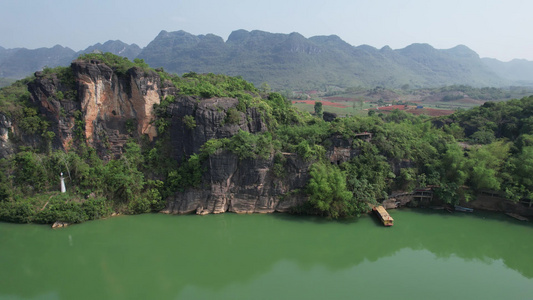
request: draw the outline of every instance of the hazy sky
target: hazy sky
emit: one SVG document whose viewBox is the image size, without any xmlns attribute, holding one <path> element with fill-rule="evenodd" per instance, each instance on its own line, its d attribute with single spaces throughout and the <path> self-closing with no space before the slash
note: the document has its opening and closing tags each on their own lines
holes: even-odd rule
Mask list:
<svg viewBox="0 0 533 300">
<path fill-rule="evenodd" d="M 354 46 L 365 44 L 379 48 L 388 45 L 394 49 L 402 48 L 412 43 L 428 43 L 439 49 L 446 49 L 461 44 L 468 46 L 482 57 L 491 57 L 506 61 L 516 58 L 533 59 L 533 1 L 529 0 L 330 0 L 326 1 L 310 0 L 265 0 L 261 1 L 227 0 L 84 0 L 0 0 L 0 46 L 7 48 L 24 47 L 28 48 L 49 47 L 59 44 L 77 51 L 99 42 L 117 39 L 127 43 L 135 43 L 144 48 L 161 30 L 172 31 L 184 30 L 195 35 L 213 33 L 226 40 L 230 33 L 236 29 L 260 30 L 278 33 L 298 32 L 306 37 L 335 34 Z"/>
</svg>

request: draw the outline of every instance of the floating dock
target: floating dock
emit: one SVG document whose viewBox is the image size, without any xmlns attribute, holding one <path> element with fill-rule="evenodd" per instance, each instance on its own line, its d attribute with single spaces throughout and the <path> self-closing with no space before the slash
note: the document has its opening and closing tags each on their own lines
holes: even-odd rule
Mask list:
<svg viewBox="0 0 533 300">
<path fill-rule="evenodd" d="M 373 210 L 378 216 L 384 225 L 385 226 L 393 226 L 393 222 L 394 220 L 388 213 L 382 205 L 373 207 Z"/>
<path fill-rule="evenodd" d="M 527 218 L 514 213 L 506 213 L 506 215 L 507 215 L 518 220 L 523 221 L 529 221 L 529 219 Z"/>
</svg>

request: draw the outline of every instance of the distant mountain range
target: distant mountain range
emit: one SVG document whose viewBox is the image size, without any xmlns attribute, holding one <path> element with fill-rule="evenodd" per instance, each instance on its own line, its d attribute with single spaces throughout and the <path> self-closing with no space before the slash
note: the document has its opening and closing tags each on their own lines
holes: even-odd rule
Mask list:
<svg viewBox="0 0 533 300">
<path fill-rule="evenodd" d="M 438 50 L 427 44 L 413 44 L 402 49 L 394 50 L 387 46 L 381 49 L 365 45 L 351 46 L 336 35 L 306 38 L 298 33 L 281 34 L 258 31 L 237 30 L 231 33 L 226 42 L 219 36 L 210 34 L 197 36 L 183 31 L 169 32 L 163 31 L 143 49 L 134 44 L 129 45 L 119 41 L 109 41 L 103 44 L 99 43 L 79 52 L 60 46 L 30 50 L 22 48 L 10 49 L 0 48 L 0 77 L 21 78 L 47 66 L 67 65 L 80 54 L 96 51 L 109 52 L 132 59 L 141 57 L 152 67 L 163 67 L 166 71 L 181 74 L 188 72 L 207 73 L 222 73 L 234 76 L 241 76 L 257 85 L 266 82 L 275 89 L 303 90 L 314 89 L 325 89 L 330 86 L 347 87 L 352 86 L 416 87 L 431 87 L 458 84 L 480 87 L 485 86 L 533 85 L 533 62 L 525 60 L 514 60 L 510 62 L 502 62 L 495 59 L 483 58 L 466 46 L 460 45 L 450 49 Z"/>
<path fill-rule="evenodd" d="M 505 78 L 510 81 L 517 85 L 532 85 L 533 79 L 533 61 L 530 61 L 522 59 L 515 59 L 509 62 L 502 62 L 496 59 L 490 58 L 482 58 L 482 60 L 490 69 L 503 78 Z"/>
<path fill-rule="evenodd" d="M 31 50 L 23 48 L 6 49 L 0 46 L 0 77 L 18 79 L 23 78 L 45 67 L 67 66 L 81 54 L 88 53 L 95 51 L 108 52 L 127 57 L 131 60 L 135 58 L 143 50 L 135 44 L 129 45 L 118 40 L 116 41 L 108 41 L 103 44 L 99 43 L 89 47 L 84 50 L 77 52 L 69 48 L 58 45 L 51 48 L 40 48 Z"/>
</svg>

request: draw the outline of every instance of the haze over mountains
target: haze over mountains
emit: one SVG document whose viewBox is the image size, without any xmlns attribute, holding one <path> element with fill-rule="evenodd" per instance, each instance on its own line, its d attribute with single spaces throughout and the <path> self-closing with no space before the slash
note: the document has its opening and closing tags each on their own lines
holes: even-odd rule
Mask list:
<svg viewBox="0 0 533 300">
<path fill-rule="evenodd" d="M 402 49 L 393 50 L 389 47 L 378 49 L 367 45 L 351 46 L 336 35 L 306 38 L 298 33 L 281 34 L 258 31 L 237 30 L 231 33 L 227 40 L 211 34 L 197 36 L 183 31 L 169 32 L 163 31 L 143 49 L 134 44 L 129 45 L 119 41 L 111 41 L 91 46 L 79 52 L 60 46 L 30 50 L 22 48 L 12 49 L 0 48 L 0 77 L 22 78 L 44 67 L 65 66 L 81 54 L 95 51 L 108 52 L 127 57 L 131 60 L 142 57 L 151 67 L 163 67 L 166 71 L 181 74 L 189 72 L 205 73 L 209 72 L 240 76 L 257 85 L 266 82 L 276 89 L 324 89 L 328 86 L 348 87 L 352 86 L 417 87 L 432 87 L 459 84 L 481 87 L 486 86 L 533 85 L 533 62 L 524 60 L 504 62 L 488 58 L 480 58 L 476 52 L 463 45 L 443 50 L 436 49 L 427 44 L 413 44 Z"/>
<path fill-rule="evenodd" d="M 143 50 L 135 44 L 130 45 L 117 40 L 115 41 L 108 41 L 103 44 L 99 43 L 89 47 L 84 50 L 77 52 L 67 47 L 57 45 L 51 48 L 40 48 L 31 50 L 24 48 L 20 48 L 6 49 L 0 46 L 0 77 L 19 79 L 30 75 L 34 72 L 41 69 L 46 66 L 50 67 L 63 66 L 68 65 L 81 54 L 92 52 L 96 50 L 103 52 L 109 52 L 126 57 L 132 61 Z"/>
</svg>

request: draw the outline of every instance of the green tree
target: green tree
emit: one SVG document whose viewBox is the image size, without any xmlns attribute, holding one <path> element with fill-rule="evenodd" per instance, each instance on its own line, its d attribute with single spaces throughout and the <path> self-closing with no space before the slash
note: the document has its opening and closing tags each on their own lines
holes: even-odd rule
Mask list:
<svg viewBox="0 0 533 300">
<path fill-rule="evenodd" d="M 533 146 L 527 146 L 522 148 L 521 152 L 514 157 L 510 159 L 508 166 L 509 172 L 511 175 L 511 180 L 506 184 L 505 188 L 506 196 L 510 199 L 517 201 L 523 199 L 533 199 Z"/>
<path fill-rule="evenodd" d="M 494 133 L 490 130 L 480 130 L 471 135 L 470 139 L 475 143 L 482 144 L 488 144 L 492 143 L 495 139 Z"/>
<path fill-rule="evenodd" d="M 314 107 L 315 115 L 319 117 L 321 120 L 323 117 L 323 106 L 322 102 L 318 101 L 316 101 L 314 105 Z"/>
<path fill-rule="evenodd" d="M 356 204 L 354 200 L 353 195 L 346 187 L 346 175 L 336 166 L 332 166 L 328 164 L 320 163 L 316 163 L 311 166 L 310 173 L 310 179 L 306 189 L 309 196 L 309 201 L 312 206 L 323 214 L 329 217 L 334 218 L 354 216 L 358 213 Z"/>
<path fill-rule="evenodd" d="M 15 183 L 19 186 L 26 186 L 25 190 L 29 191 L 33 190 L 37 192 L 40 192 L 44 190 L 48 182 L 47 181 L 48 176 L 44 165 L 40 156 L 32 152 L 27 151 L 23 151 L 16 154 L 14 158 L 15 167 L 14 170 Z"/>
<path fill-rule="evenodd" d="M 510 143 L 506 143 L 502 141 L 498 141 L 488 145 L 476 147 L 470 150 L 468 162 L 468 168 L 470 171 L 470 185 L 477 190 L 493 190 L 497 191 L 500 190 L 502 179 L 501 172 L 510 154 Z"/>
<path fill-rule="evenodd" d="M 260 88 L 259 88 L 262 92 L 267 94 L 271 92 L 271 88 L 269 84 L 265 82 L 263 82 L 262 84 L 261 82 Z"/>
<path fill-rule="evenodd" d="M 229 108 L 226 115 L 226 123 L 238 125 L 240 123 L 241 117 L 241 113 L 235 108 Z"/>
<path fill-rule="evenodd" d="M 188 128 L 190 130 L 194 130 L 192 129 L 196 128 L 196 122 L 194 116 L 190 115 L 187 115 L 183 117 L 183 121 L 187 129 Z"/>
<path fill-rule="evenodd" d="M 459 146 L 455 144 L 449 144 L 446 151 L 443 156 L 441 160 L 442 175 L 441 182 L 448 182 L 453 183 L 457 186 L 460 186 L 464 184 L 468 177 L 467 164 L 467 159 L 465 158 L 463 150 Z"/>
</svg>

